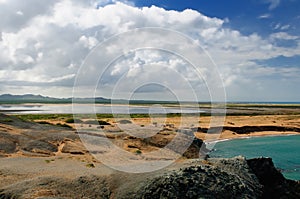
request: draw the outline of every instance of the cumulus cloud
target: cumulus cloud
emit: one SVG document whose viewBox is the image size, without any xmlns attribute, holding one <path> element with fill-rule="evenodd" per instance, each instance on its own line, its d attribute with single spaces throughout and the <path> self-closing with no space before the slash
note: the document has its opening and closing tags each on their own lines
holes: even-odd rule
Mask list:
<svg viewBox="0 0 300 199">
<path fill-rule="evenodd" d="M 20 82 L 14 86 L 19 87 L 21 83 L 32 88 L 36 85 L 50 86 L 46 89 L 34 91 L 47 95 L 71 95 L 71 87 L 77 71 L 90 51 L 99 43 L 113 36 L 136 28 L 149 27 L 159 27 L 171 29 L 186 34 L 210 53 L 219 68 L 227 88 L 234 86 L 239 81 L 251 80 L 251 74 L 254 78 L 258 77 L 252 71 L 258 71 L 266 73 L 286 74 L 286 72 L 276 70 L 272 72 L 272 65 L 269 69 L 258 65 L 251 60 L 268 59 L 283 55 L 289 57 L 300 55 L 299 41 L 298 37 L 281 32 L 271 35 L 266 39 L 257 34 L 243 35 L 240 31 L 224 27 L 224 23 L 229 23 L 228 20 L 208 17 L 194 10 L 188 9 L 181 11 L 166 10 L 155 6 L 138 8 L 131 3 L 107 0 L 98 1 L 92 0 L 88 1 L 80 0 L 55 0 L 51 1 L 29 0 L 25 2 L 18 0 L 5 1 L 0 0 L 0 70 L 1 92 L 17 91 L 13 87 L 13 82 Z M 116 63 L 111 66 L 101 81 L 106 86 L 107 90 L 111 89 L 122 74 L 126 74 L 124 82 L 120 88 L 130 88 L 131 81 L 160 79 L 163 74 L 166 82 L 177 84 L 170 74 L 170 70 L 178 71 L 189 80 L 190 85 L 203 87 L 203 83 L 187 65 L 185 61 L 177 56 L 166 55 L 152 51 L 140 51 L 124 57 Z M 295 40 L 299 45 L 294 48 L 277 46 L 275 40 Z M 269 0 L 271 10 L 280 4 L 279 0 Z M 289 26 L 282 26 L 278 29 L 287 30 Z M 206 69 L 202 69 L 202 75 L 207 75 Z M 105 55 L 99 55 L 99 59 L 105 59 Z M 59 92 L 55 93 L 55 88 L 59 87 Z M 258 18 L 267 18 L 267 15 L 263 15 Z M 135 40 L 148 40 L 142 37 Z M 296 69 L 293 73 L 299 73 Z M 61 92 L 64 88 L 67 92 Z M 5 82 L 10 82 L 8 86 Z"/>
</svg>

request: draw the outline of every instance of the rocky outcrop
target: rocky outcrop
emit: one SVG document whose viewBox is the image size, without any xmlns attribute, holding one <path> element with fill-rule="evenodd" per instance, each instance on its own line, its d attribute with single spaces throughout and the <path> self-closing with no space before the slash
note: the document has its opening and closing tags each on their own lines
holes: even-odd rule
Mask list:
<svg viewBox="0 0 300 199">
<path fill-rule="evenodd" d="M 284 177 L 274 166 L 273 162 L 271 158 L 257 158 L 253 159 L 247 160 L 247 162 L 252 171 L 257 177 L 259 181 L 263 186 L 263 198 L 295 198 L 300 198 L 300 182 L 289 180 L 284 178 Z"/>
<path fill-rule="evenodd" d="M 198 162 L 200 161 L 191 162 L 187 165 L 182 166 L 178 169 L 161 174 L 147 181 L 141 183 L 132 191 L 121 194 L 120 198 L 196 198 L 259 198 L 262 194 L 262 187 L 254 174 L 250 173 L 247 164 L 243 158 L 235 158 L 230 160 L 220 159 L 216 159 L 206 162 L 207 161 Z"/>
<path fill-rule="evenodd" d="M 2 114 L 0 114 L 0 156 L 4 157 L 15 153 L 19 153 L 28 156 L 51 156 L 58 151 L 58 145 L 66 139 L 73 141 L 79 140 L 79 136 L 75 132 L 67 128 L 60 127 L 52 125 L 43 124 L 39 124 L 34 122 L 24 121 L 14 116 L 10 116 Z"/>
<path fill-rule="evenodd" d="M 189 198 L 288 198 L 299 198 L 299 182 L 288 180 L 284 178 L 281 174 L 274 166 L 271 158 L 260 158 L 248 160 L 242 157 L 228 159 L 188 160 L 175 164 L 170 167 L 156 172 L 139 174 L 132 174 L 116 172 L 109 175 L 96 175 L 98 174 L 87 175 L 87 173 L 81 177 L 75 177 L 74 179 L 53 177 L 46 176 L 23 181 L 4 188 L 0 192 L 0 198 L 90 198 L 155 198 L 178 198 L 182 199 Z"/>
</svg>

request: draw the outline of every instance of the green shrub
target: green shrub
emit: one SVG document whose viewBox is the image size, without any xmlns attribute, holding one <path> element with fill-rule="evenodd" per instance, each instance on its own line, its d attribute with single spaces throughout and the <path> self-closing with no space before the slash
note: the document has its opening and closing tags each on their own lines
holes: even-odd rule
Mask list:
<svg viewBox="0 0 300 199">
<path fill-rule="evenodd" d="M 47 163 L 49 163 L 54 161 L 54 159 L 48 160 L 48 159 L 44 161 Z"/>
<path fill-rule="evenodd" d="M 102 120 L 100 120 L 98 121 L 99 125 L 109 125 L 111 124 L 107 122 Z"/>
<path fill-rule="evenodd" d="M 13 120 L 9 118 L 6 118 L 1 121 L 7 123 L 9 122 L 13 122 Z"/>
<path fill-rule="evenodd" d="M 68 119 L 66 119 L 65 122 L 68 123 L 82 123 L 82 120 L 78 119 L 70 118 Z"/>
<path fill-rule="evenodd" d="M 138 149 L 138 150 L 135 151 L 136 154 L 142 154 L 142 151 Z"/>
<path fill-rule="evenodd" d="M 65 124 L 58 123 L 55 125 L 62 127 L 73 129 L 73 127 L 69 125 Z"/>
<path fill-rule="evenodd" d="M 91 168 L 95 168 L 95 165 L 92 163 L 88 163 L 90 164 L 86 164 L 86 167 Z"/>
</svg>

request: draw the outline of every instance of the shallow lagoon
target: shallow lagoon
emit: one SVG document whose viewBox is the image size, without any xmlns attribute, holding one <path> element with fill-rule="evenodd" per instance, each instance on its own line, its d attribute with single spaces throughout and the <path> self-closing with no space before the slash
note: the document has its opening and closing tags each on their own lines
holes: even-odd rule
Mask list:
<svg viewBox="0 0 300 199">
<path fill-rule="evenodd" d="M 95 104 L 96 105 L 90 104 L 77 104 L 73 106 L 72 104 L 14 104 L 12 105 L 0 105 L 0 111 L 7 113 L 20 114 L 66 114 L 77 113 L 82 113 L 86 114 L 99 113 L 108 114 L 112 113 L 121 114 L 155 114 L 178 113 L 196 113 L 205 112 L 193 107 L 166 107 L 155 105 L 140 106 L 132 105 L 128 106 L 124 105 L 117 105 Z"/>
<path fill-rule="evenodd" d="M 296 180 L 300 180 L 300 135 L 294 135 L 292 136 L 276 136 L 258 137 L 254 137 L 242 139 L 236 139 L 227 141 L 219 142 L 215 145 L 214 150 L 210 156 L 213 157 L 231 157 L 241 155 L 245 156 L 247 158 L 253 158 L 261 156 L 268 157 L 272 157 L 274 163 L 277 168 L 281 169 L 285 177 Z"/>
</svg>

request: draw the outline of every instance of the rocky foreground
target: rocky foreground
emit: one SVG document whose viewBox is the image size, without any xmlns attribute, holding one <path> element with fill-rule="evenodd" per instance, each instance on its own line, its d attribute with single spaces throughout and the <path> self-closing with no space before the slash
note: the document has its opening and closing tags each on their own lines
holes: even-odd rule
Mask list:
<svg viewBox="0 0 300 199">
<path fill-rule="evenodd" d="M 74 130 L 55 126 L 38 124 L 33 122 L 27 122 L 11 116 L 0 115 L 0 169 L 0 198 L 300 198 L 300 183 L 297 181 L 287 180 L 274 166 L 271 158 L 246 159 L 242 157 L 227 159 L 190 159 L 200 144 L 194 143 L 194 148 L 187 149 L 191 152 L 186 157 L 164 169 L 150 173 L 132 174 L 120 172 L 111 169 L 91 157 L 81 144 L 78 136 Z M 133 139 L 129 143 L 139 143 L 142 141 Z M 161 137 L 156 137 L 159 142 Z M 158 136 L 167 136 L 163 134 Z"/>
<path fill-rule="evenodd" d="M 285 179 L 279 171 L 274 168 L 271 158 L 262 158 L 247 160 L 241 157 L 229 159 L 188 160 L 175 164 L 168 168 L 153 173 L 135 174 L 131 174 L 109 171 L 106 174 L 99 172 L 99 168 L 89 169 L 85 169 L 90 171 L 83 171 L 80 167 L 72 169 L 79 169 L 73 177 L 69 176 L 45 175 L 41 174 L 37 176 L 31 177 L 30 175 L 23 179 L 19 179 L 6 186 L 1 187 L 0 194 L 0 198 L 300 198 L 300 186 L 299 182 L 289 180 Z M 4 179 L 11 175 L 17 175 L 8 169 L 1 169 L 1 178 Z M 24 175 L 20 169 L 18 175 Z M 70 163 L 69 167 L 74 167 Z"/>
</svg>

